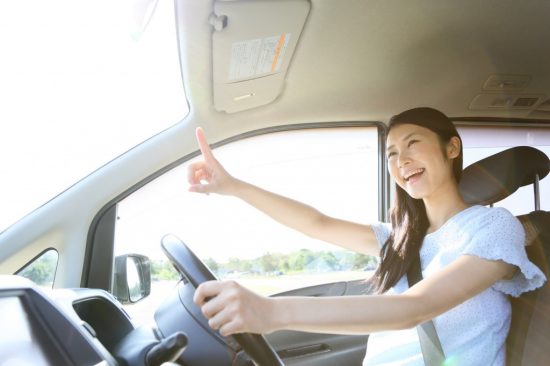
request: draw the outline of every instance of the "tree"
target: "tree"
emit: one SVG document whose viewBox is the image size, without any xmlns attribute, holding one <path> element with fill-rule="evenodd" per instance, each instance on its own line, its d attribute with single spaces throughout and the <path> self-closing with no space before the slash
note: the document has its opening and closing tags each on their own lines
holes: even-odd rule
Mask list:
<svg viewBox="0 0 550 366">
<path fill-rule="evenodd" d="M 178 280 L 180 277 L 179 273 L 178 273 L 170 262 L 166 260 L 151 260 L 151 275 L 152 279 L 157 281 L 170 280 Z"/>
<path fill-rule="evenodd" d="M 260 256 L 260 263 L 261 267 L 264 272 L 272 272 L 278 269 L 278 258 L 274 255 L 273 255 L 268 252 L 269 253 L 265 253 L 261 258 Z"/>
<path fill-rule="evenodd" d="M 219 269 L 219 264 L 211 257 L 204 260 L 205 265 L 213 272 L 217 272 Z"/>
<path fill-rule="evenodd" d="M 340 269 L 338 261 L 335 255 L 331 252 L 323 252 L 320 256 L 320 257 L 332 270 L 336 270 Z"/>
<path fill-rule="evenodd" d="M 365 255 L 356 253 L 354 257 L 353 266 L 354 269 L 361 269 L 361 270 L 365 268 L 370 267 L 376 268 L 377 262 L 375 257 L 369 255 Z"/>
<path fill-rule="evenodd" d="M 58 255 L 55 250 L 49 250 L 29 264 L 22 270 L 17 274 L 28 279 L 41 286 L 52 286 L 54 279 L 57 265 Z"/>
<path fill-rule="evenodd" d="M 290 270 L 295 271 L 299 271 L 304 270 L 305 267 L 314 260 L 315 260 L 316 256 L 312 251 L 306 249 L 302 249 L 297 252 L 291 253 L 289 261 Z"/>
<path fill-rule="evenodd" d="M 225 267 L 228 271 L 239 272 L 248 272 L 252 270 L 253 266 L 252 262 L 248 260 L 242 260 L 238 258 L 232 257 L 233 258 L 229 258 L 229 260 Z"/>
</svg>

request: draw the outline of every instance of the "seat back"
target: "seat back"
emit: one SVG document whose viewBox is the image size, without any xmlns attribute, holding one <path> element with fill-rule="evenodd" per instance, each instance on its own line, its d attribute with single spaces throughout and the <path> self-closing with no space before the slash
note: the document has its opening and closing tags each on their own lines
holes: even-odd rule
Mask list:
<svg viewBox="0 0 550 366">
<path fill-rule="evenodd" d="M 547 281 L 540 289 L 526 293 L 517 298 L 511 298 L 512 312 L 512 318 L 510 330 L 507 340 L 507 352 L 508 366 L 530 366 L 547 364 L 550 359 L 550 282 Z M 550 231 L 550 212 L 542 211 L 535 211 L 529 214 L 518 217 L 524 226 L 526 233 L 526 249 L 529 259 L 543 271 L 549 279 Z"/>
<path fill-rule="evenodd" d="M 535 211 L 518 217 L 526 231 L 526 251 L 529 259 L 549 277 L 550 249 L 550 212 L 539 210 L 540 202 L 538 181 L 546 176 L 550 170 L 550 161 L 544 153 L 532 147 L 521 146 L 506 150 L 479 161 L 467 167 L 464 171 L 460 186 L 461 193 L 466 201 L 471 204 L 491 205 L 505 198 L 522 186 L 533 184 L 535 196 Z M 507 340 L 507 364 L 511 366 L 527 366 L 547 364 L 550 359 L 550 284 L 548 280 L 542 288 L 524 294 L 517 298 L 511 298 L 512 316 L 510 331 Z"/>
</svg>

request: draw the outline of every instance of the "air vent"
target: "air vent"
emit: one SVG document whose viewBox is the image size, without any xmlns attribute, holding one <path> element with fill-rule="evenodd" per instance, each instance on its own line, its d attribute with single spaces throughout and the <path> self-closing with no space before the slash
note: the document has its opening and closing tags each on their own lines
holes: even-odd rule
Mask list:
<svg viewBox="0 0 550 366">
<path fill-rule="evenodd" d="M 469 107 L 472 110 L 526 110 L 533 109 L 536 104 L 546 96 L 539 94 L 506 94 L 484 93 L 476 96 L 472 101 Z M 546 108 L 550 112 L 550 99 L 544 102 L 549 104 Z M 536 109 L 539 110 L 540 107 Z"/>
<path fill-rule="evenodd" d="M 539 99 L 540 98 L 529 98 L 519 97 L 521 98 L 517 98 L 513 105 L 513 107 L 525 107 L 529 108 L 535 105 Z"/>
<path fill-rule="evenodd" d="M 546 112 L 550 112 L 550 99 L 548 99 L 540 104 L 536 109 L 536 111 Z"/>
</svg>

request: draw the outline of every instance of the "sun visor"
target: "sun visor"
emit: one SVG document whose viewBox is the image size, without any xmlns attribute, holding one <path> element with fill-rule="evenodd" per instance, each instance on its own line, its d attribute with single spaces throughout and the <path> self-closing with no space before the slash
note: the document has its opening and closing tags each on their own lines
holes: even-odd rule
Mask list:
<svg viewBox="0 0 550 366">
<path fill-rule="evenodd" d="M 310 3 L 306 0 L 245 0 L 241 1 L 215 1 L 214 11 L 209 20 L 213 27 L 212 41 L 213 67 L 213 88 L 214 106 L 216 110 L 231 113 L 256 107 L 270 103 L 279 95 L 283 87 L 286 74 L 310 9 Z"/>
</svg>

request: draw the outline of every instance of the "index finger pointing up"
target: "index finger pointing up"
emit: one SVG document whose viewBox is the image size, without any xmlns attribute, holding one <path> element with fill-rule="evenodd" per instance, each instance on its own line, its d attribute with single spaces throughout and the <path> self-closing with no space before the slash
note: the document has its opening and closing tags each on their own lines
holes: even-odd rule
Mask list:
<svg viewBox="0 0 550 366">
<path fill-rule="evenodd" d="M 206 160 L 214 160 L 214 157 L 208 143 L 204 134 L 204 132 L 201 127 L 197 127 L 196 132 L 196 136 L 201 152 L 205 159 Z"/>
</svg>

